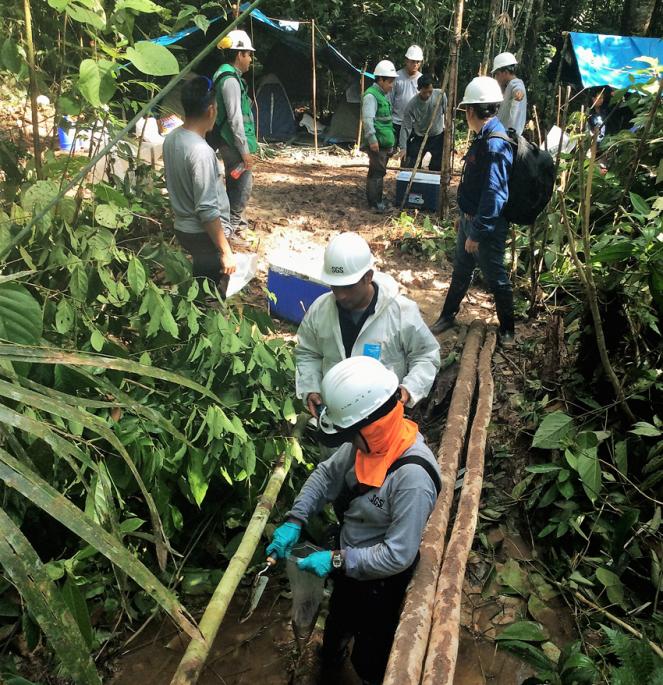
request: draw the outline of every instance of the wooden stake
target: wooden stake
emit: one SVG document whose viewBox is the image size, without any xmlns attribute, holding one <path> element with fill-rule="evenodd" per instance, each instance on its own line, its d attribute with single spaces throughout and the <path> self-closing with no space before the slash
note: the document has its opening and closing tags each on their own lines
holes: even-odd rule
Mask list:
<svg viewBox="0 0 663 685">
<path fill-rule="evenodd" d="M 315 40 L 315 20 L 311 19 L 311 31 L 312 37 L 311 41 L 312 59 L 312 105 L 314 129 L 314 143 L 316 156 L 318 153 L 318 142 L 317 119 L 316 87 L 316 63 Z"/>
<path fill-rule="evenodd" d="M 360 84 L 360 91 L 359 116 L 358 127 L 357 140 L 355 148 L 355 154 L 358 153 L 361 146 L 361 141 L 363 121 L 361 114 L 362 108 L 363 99 L 365 90 L 365 75 L 367 68 L 368 62 L 365 62 L 363 69 L 361 73 Z"/>
<path fill-rule="evenodd" d="M 33 144 L 35 169 L 38 180 L 43 178 L 40 138 L 39 133 L 39 123 L 37 99 L 37 86 L 34 44 L 33 40 L 31 10 L 30 0 L 24 0 L 24 14 L 26 34 L 27 59 L 28 63 L 30 88 L 31 114 L 33 133 Z"/>
<path fill-rule="evenodd" d="M 454 28 L 454 35 L 450 45 L 450 66 L 449 89 L 445 124 L 443 154 L 440 187 L 438 214 L 441 219 L 447 218 L 449 207 L 449 189 L 451 181 L 452 169 L 451 161 L 454 143 L 454 136 L 453 115 L 456 107 L 457 97 L 458 56 L 462 34 L 462 28 L 464 5 L 464 0 L 456 0 Z"/>
</svg>

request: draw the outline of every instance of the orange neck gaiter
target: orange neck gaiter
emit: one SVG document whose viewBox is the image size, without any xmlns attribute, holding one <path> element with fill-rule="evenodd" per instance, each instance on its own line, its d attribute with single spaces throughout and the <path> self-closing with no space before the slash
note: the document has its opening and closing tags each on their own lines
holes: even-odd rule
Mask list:
<svg viewBox="0 0 663 685">
<path fill-rule="evenodd" d="M 404 405 L 398 401 L 396 405 L 388 414 L 360 430 L 361 435 L 367 443 L 368 453 L 357 449 L 355 464 L 355 473 L 359 483 L 373 487 L 379 487 L 383 484 L 389 467 L 410 447 L 414 444 L 418 431 L 418 426 L 415 422 L 404 418 Z"/>
</svg>

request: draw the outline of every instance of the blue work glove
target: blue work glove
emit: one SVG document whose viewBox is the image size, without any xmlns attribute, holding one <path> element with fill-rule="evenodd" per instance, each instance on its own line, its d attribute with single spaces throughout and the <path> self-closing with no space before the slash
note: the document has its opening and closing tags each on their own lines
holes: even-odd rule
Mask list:
<svg viewBox="0 0 663 685">
<path fill-rule="evenodd" d="M 299 569 L 313 573 L 322 578 L 326 577 L 332 570 L 332 552 L 328 550 L 324 550 L 322 551 L 318 551 L 298 560 L 297 565 Z"/>
<path fill-rule="evenodd" d="M 284 559 L 299 540 L 301 532 L 301 525 L 293 522 L 286 522 L 277 528 L 274 532 L 271 542 L 265 551 L 269 557 L 273 557 L 277 559 Z"/>
</svg>

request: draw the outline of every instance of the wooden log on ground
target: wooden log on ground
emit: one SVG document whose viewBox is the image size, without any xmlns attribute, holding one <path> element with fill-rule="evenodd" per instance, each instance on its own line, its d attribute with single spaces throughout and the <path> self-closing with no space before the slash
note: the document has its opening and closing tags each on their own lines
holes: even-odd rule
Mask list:
<svg viewBox="0 0 663 685">
<path fill-rule="evenodd" d="M 475 320 L 471 325 L 461 359 L 461 363 L 448 414 L 446 427 L 438 450 L 438 461 L 441 471 L 442 488 L 424 533 L 420 551 L 420 560 L 407 592 L 406 599 L 394 640 L 383 685 L 419 685 L 430 632 L 438 579 L 458 468 L 459 458 L 463 448 L 477 378 L 477 360 L 486 329 L 481 321 Z"/>
<path fill-rule="evenodd" d="M 239 546 L 214 592 L 199 624 L 204 640 L 191 640 L 172 680 L 170 685 L 194 685 L 199 678 L 231 600 L 253 556 L 289 469 L 291 458 L 284 453 L 280 457 L 273 470 L 264 492 L 257 505 Z M 293 440 L 301 437 L 308 419 L 308 415 L 301 415 L 298 419 Z"/>
<path fill-rule="evenodd" d="M 437 585 L 437 591 L 429 642 L 424 668 L 422 685 L 453 685 L 459 641 L 460 617 L 463 584 L 468 555 L 471 549 L 478 518 L 478 514 L 483 478 L 487 431 L 492 412 L 494 388 L 491 365 L 496 342 L 496 332 L 492 330 L 486 335 L 486 341 L 480 353 L 478 370 L 479 384 L 479 394 L 476 412 L 470 432 L 464 481 L 457 513 Z"/>
</svg>

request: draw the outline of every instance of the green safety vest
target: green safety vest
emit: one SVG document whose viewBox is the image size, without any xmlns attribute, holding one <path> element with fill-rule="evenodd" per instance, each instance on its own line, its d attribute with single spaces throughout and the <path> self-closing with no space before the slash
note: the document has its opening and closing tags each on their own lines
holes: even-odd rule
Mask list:
<svg viewBox="0 0 663 685">
<path fill-rule="evenodd" d="M 377 110 L 374 120 L 375 132 L 380 148 L 386 149 L 394 147 L 396 143 L 392 120 L 392 109 L 389 101 L 384 93 L 376 83 L 375 83 L 365 90 L 364 98 L 369 94 L 374 96 L 377 102 Z"/>
<path fill-rule="evenodd" d="M 244 81 L 238 74 L 234 66 L 226 63 L 221 66 L 216 72 L 213 80 L 217 87 L 217 98 L 218 112 L 216 122 L 219 134 L 224 141 L 232 147 L 236 147 L 234 136 L 227 114 L 221 91 L 222 82 L 229 77 L 235 77 L 239 83 L 241 92 L 241 109 L 245 133 L 250 153 L 255 153 L 258 149 L 256 133 L 252 110 L 251 101 L 247 93 Z"/>
</svg>

